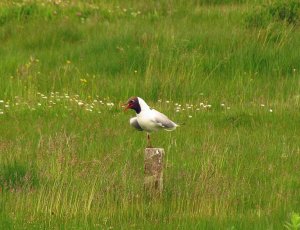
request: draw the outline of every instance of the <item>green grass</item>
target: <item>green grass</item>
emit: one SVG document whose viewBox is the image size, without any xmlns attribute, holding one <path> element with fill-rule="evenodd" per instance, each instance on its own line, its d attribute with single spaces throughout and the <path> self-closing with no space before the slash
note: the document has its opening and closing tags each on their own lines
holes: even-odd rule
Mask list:
<svg viewBox="0 0 300 230">
<path fill-rule="evenodd" d="M 300 35 L 299 24 L 289 24 L 284 21 L 267 21 L 267 25 L 254 24 L 250 26 L 249 16 L 255 18 L 257 6 L 264 1 L 163 1 L 77 1 L 56 4 L 45 1 L 22 2 L 9 0 L 0 2 L 0 213 L 0 229 L 39 229 L 43 228 L 108 229 L 281 229 L 298 225 L 300 184 L 299 180 L 300 150 L 300 125 L 299 120 L 300 80 Z M 153 199 L 143 192 L 143 152 L 146 145 L 145 133 L 135 132 L 129 125 L 129 118 L 133 113 L 124 113 L 119 105 L 133 95 L 141 96 L 153 107 L 165 113 L 175 121 L 185 124 L 172 133 L 160 132 L 152 135 L 154 145 L 165 149 L 164 193 L 160 199 Z"/>
</svg>

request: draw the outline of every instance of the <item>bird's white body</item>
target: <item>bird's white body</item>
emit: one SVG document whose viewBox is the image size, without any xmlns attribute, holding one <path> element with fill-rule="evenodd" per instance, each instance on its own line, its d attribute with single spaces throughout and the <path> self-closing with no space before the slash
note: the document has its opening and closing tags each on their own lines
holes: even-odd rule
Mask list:
<svg viewBox="0 0 300 230">
<path fill-rule="evenodd" d="M 132 117 L 130 120 L 130 125 L 139 131 L 146 131 L 147 133 L 147 139 L 148 147 L 151 147 L 150 137 L 149 133 L 155 131 L 162 129 L 169 131 L 175 130 L 178 125 L 174 122 L 170 120 L 167 116 L 155 110 L 150 108 L 144 100 L 138 97 L 131 97 L 127 102 L 125 110 L 130 109 L 128 108 L 135 110 L 136 114 L 136 117 Z"/>
<path fill-rule="evenodd" d="M 143 99 L 139 98 L 138 99 L 141 108 L 141 112 L 136 115 L 136 118 L 139 125 L 142 129 L 148 132 L 157 131 L 161 129 L 166 129 L 164 130 L 170 131 L 175 130 L 178 125 L 169 119 L 168 117 L 161 113 L 155 110 L 150 108 Z"/>
<path fill-rule="evenodd" d="M 139 124 L 142 129 L 148 132 L 156 131 L 160 128 L 159 127 L 155 121 L 155 117 L 152 111 L 150 110 L 148 111 L 141 111 L 141 113 L 139 114 L 137 114 L 137 120 Z"/>
</svg>

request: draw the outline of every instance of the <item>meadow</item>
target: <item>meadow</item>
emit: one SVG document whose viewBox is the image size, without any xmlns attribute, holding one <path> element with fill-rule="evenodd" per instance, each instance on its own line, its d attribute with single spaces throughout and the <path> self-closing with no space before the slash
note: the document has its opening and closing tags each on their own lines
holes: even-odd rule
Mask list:
<svg viewBox="0 0 300 230">
<path fill-rule="evenodd" d="M 53 0 L 5 0 L 0 2 L 0 229 L 300 229 L 300 112 L 300 4 L 294 0 L 281 1 L 213 0 L 193 1 L 171 0 L 164 1 L 112 0 L 65 1 Z M 129 118 L 135 114 L 131 111 L 124 113 L 120 105 L 133 95 L 142 97 L 150 105 L 183 125 L 173 132 L 159 132 L 152 135 L 153 146 L 165 148 L 164 190 L 161 197 L 150 198 L 143 190 L 143 157 L 147 134 L 136 131 L 129 126 Z"/>
</svg>

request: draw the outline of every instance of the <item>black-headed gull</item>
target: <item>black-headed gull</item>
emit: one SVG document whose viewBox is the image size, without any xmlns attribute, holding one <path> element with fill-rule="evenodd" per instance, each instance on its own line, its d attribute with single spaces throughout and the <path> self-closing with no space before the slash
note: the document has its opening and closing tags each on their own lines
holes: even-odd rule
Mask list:
<svg viewBox="0 0 300 230">
<path fill-rule="evenodd" d="M 142 98 L 138 97 L 131 97 L 127 102 L 125 105 L 125 111 L 128 109 L 133 109 L 136 113 L 136 117 L 131 118 L 130 121 L 130 125 L 132 126 L 139 131 L 146 131 L 147 133 L 147 143 L 148 147 L 151 147 L 150 136 L 149 132 L 157 131 L 161 129 L 163 129 L 167 131 L 172 131 L 176 129 L 179 125 L 172 121 L 165 115 L 159 112 L 154 109 L 150 108 L 147 104 Z"/>
</svg>

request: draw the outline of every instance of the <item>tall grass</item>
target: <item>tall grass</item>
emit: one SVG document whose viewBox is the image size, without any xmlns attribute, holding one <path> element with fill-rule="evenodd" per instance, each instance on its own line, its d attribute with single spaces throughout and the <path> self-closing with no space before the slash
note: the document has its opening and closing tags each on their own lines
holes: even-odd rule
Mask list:
<svg viewBox="0 0 300 230">
<path fill-rule="evenodd" d="M 249 1 L 194 1 L 188 3 L 181 1 L 151 2 L 137 1 L 75 1 L 71 3 L 38 1 L 19 3 L 4 0 L 0 6 L 0 177 L 0 227 L 4 229 L 38 228 L 153 229 L 279 229 L 294 224 L 288 222 L 292 213 L 299 213 L 300 191 L 298 171 L 299 161 L 299 86 L 300 54 L 296 47 L 300 47 L 299 30 L 298 26 L 281 23 L 250 27 L 247 21 L 248 14 L 255 14 L 254 3 Z M 129 114 L 123 114 L 118 104 L 133 95 L 140 95 L 152 106 L 184 125 L 172 133 L 156 133 L 151 136 L 155 145 L 166 149 L 166 160 L 163 196 L 159 199 L 152 199 L 143 193 L 143 150 L 147 141 L 144 135 L 131 129 L 128 124 Z"/>
</svg>

